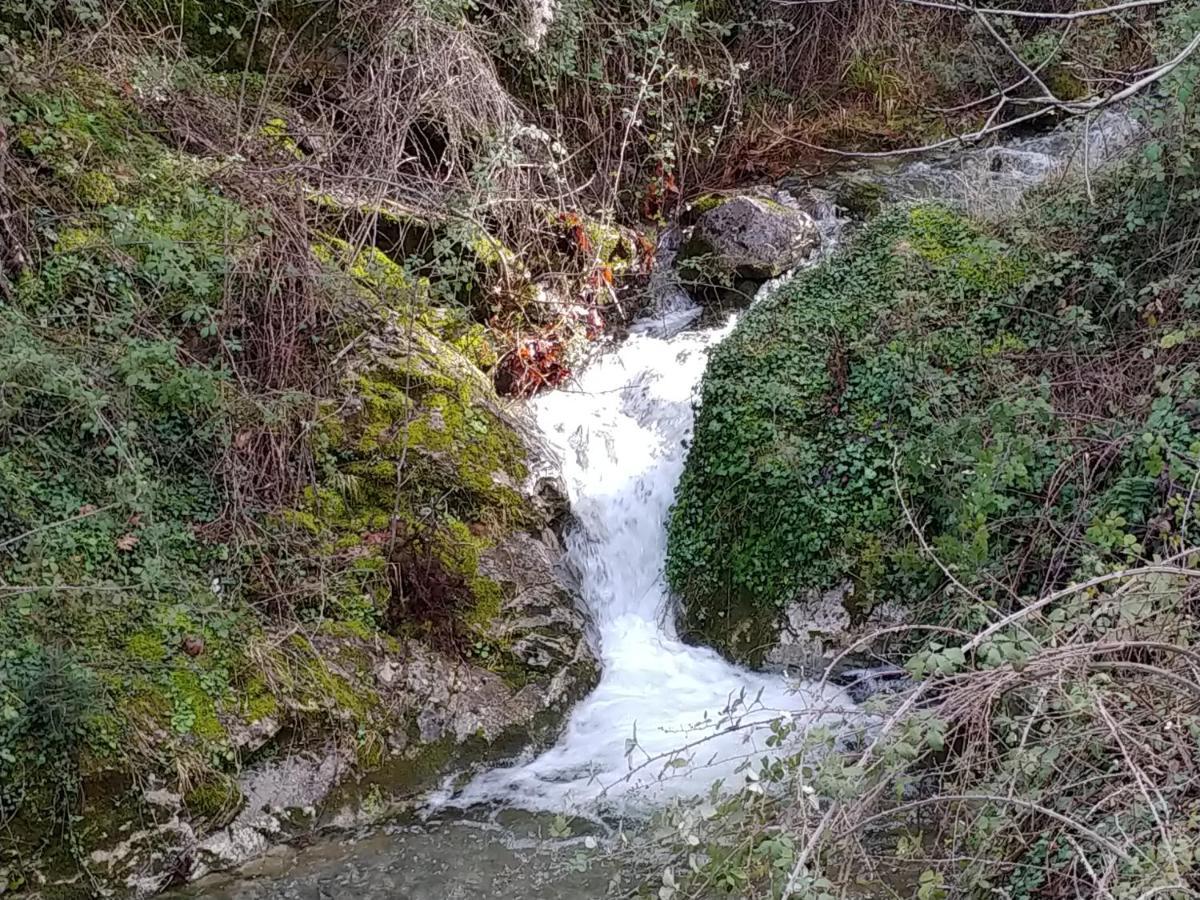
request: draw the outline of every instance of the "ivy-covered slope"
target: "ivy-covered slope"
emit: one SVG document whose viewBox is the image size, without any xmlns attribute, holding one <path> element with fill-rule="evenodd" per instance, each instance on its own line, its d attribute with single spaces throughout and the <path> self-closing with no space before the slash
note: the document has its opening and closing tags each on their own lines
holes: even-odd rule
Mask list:
<svg viewBox="0 0 1200 900">
<path fill-rule="evenodd" d="M 872 223 L 829 263 L 799 276 L 749 314 L 714 354 L 705 376 L 695 433 L 670 523 L 667 576 L 682 600 L 683 631 L 739 660 L 758 661 L 772 642 L 782 610 L 798 595 L 851 582 L 851 613 L 862 616 L 880 601 L 941 602 L 940 622 L 970 616 L 937 591 L 946 579 L 934 556 L 961 580 L 1001 599 L 1145 555 L 1174 537 L 1168 525 L 1184 502 L 1178 486 L 1195 465 L 1197 423 L 1191 401 L 1197 375 L 1190 307 L 1148 318 L 1125 292 L 1132 281 L 1151 282 L 1150 273 L 1117 261 L 1137 236 L 1122 223 L 1108 223 L 1107 245 L 1090 243 L 1098 226 L 1069 202 L 1059 207 L 1061 245 L 1015 232 L 1002 241 L 937 205 L 891 210 Z M 1082 286 L 1064 299 L 1064 283 Z"/>
</svg>

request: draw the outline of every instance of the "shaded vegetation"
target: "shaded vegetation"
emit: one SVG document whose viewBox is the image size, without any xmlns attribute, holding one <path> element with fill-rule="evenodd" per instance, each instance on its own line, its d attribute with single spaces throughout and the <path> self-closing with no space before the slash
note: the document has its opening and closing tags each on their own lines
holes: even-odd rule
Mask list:
<svg viewBox="0 0 1200 900">
<path fill-rule="evenodd" d="M 893 211 L 875 221 L 831 264 L 801 276 L 753 312 L 715 355 L 705 382 L 695 440 L 673 515 L 668 573 L 683 597 L 688 628 L 741 657 L 763 650 L 762 629 L 740 636 L 739 625 L 773 618 L 801 590 L 825 590 L 848 578 L 858 613 L 888 598 L 920 605 L 942 588 L 945 573 L 920 546 L 923 539 L 945 567 L 1003 607 L 1011 596 L 1051 590 L 1068 579 L 1180 549 L 1183 514 L 1196 466 L 1198 433 L 1191 401 L 1198 372 L 1190 338 L 1194 305 L 1172 257 L 1146 266 L 1145 229 L 1127 224 L 1129 215 L 1161 221 L 1164 234 L 1187 236 L 1195 223 L 1155 178 L 1116 175 L 1099 199 L 1110 211 L 1106 220 L 1089 203 L 1058 203 L 1034 213 L 1038 234 L 1013 226 L 1005 238 L 987 236 L 954 213 L 930 206 Z M 941 618 L 969 628 L 982 624 L 952 607 Z M 1061 235 L 1057 244 L 1042 243 L 1047 232 Z"/>
<path fill-rule="evenodd" d="M 560 2 L 541 23 L 535 3 L 0 0 L 0 821 L 6 829 L 0 892 L 36 884 L 47 860 L 73 877 L 91 850 L 158 816 L 142 802 L 147 784 L 166 784 L 201 830 L 224 825 L 243 803 L 236 775 L 273 735 L 334 742 L 364 766 L 381 763 L 397 733 L 415 785 L 452 757 L 448 739 L 417 748 L 418 729 L 381 696 L 377 659 L 430 650 L 519 690 L 556 675 L 530 669 L 514 650 L 507 606 L 518 589 L 486 566 L 488 554 L 519 531 L 546 525 L 522 494 L 529 451 L 501 398 L 563 383 L 605 329 L 632 318 L 653 254 L 652 230 L 705 191 L 814 162 L 813 141 L 879 149 L 988 122 L 981 99 L 1024 70 L 951 11 L 858 0 L 841 4 Z M 672 532 L 670 577 L 687 599 L 690 630 L 743 658 L 753 658 L 792 592 L 853 578 L 860 612 L 880 599 L 937 597 L 960 626 L 978 624 L 979 609 L 945 587 L 902 516 L 901 494 L 941 560 L 993 601 L 1176 549 L 1191 511 L 1187 486 L 1195 468 L 1192 148 L 1153 122 L 1164 135 L 1139 170 L 1098 189 L 1096 204 L 1063 203 L 998 236 L 933 207 L 891 212 L 866 230 L 853 250 L 754 312 L 715 360 Z M 1149 62 L 1143 16 L 1130 12 L 1071 25 L 1006 21 L 1005 34 L 1064 97 L 1083 97 Z"/>
</svg>

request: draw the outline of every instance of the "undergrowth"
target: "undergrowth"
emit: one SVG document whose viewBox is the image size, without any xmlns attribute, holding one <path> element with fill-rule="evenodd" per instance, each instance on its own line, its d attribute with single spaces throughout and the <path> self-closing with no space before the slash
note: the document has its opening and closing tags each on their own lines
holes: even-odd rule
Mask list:
<svg viewBox="0 0 1200 900">
<path fill-rule="evenodd" d="M 265 723 L 336 741 L 363 760 L 378 760 L 388 723 L 366 658 L 335 659 L 333 637 L 395 652 L 402 641 L 422 642 L 520 685 L 529 674 L 494 629 L 507 595 L 480 560 L 513 530 L 540 525 L 519 492 L 529 468 L 522 442 L 494 390 L 523 396 L 563 382 L 607 326 L 630 319 L 655 249 L 647 233 L 704 188 L 794 166 L 812 137 L 883 146 L 983 119 L 979 107 L 946 118 L 925 103 L 972 104 L 1021 68 L 1001 55 L 976 53 L 979 37 L 954 16 L 858 0 L 844 4 L 651 4 L 413 2 L 0 0 L 0 819 L 15 848 L 0 887 L 31 884 L 47 847 L 76 872 L 96 838 L 126 834 L 147 811 L 137 799 L 148 784 L 167 784 L 205 824 L 225 822 L 242 801 L 233 782 Z M 745 324 L 754 397 L 718 382 L 744 374 L 737 336 L 715 361 L 693 460 L 714 451 L 704 475 L 692 461 L 675 519 L 670 576 L 685 591 L 772 613 L 792 588 L 826 584 L 851 569 L 864 609 L 882 595 L 930 593 L 940 581 L 898 517 L 897 481 L 947 564 L 1021 591 L 1172 546 L 1191 446 L 1191 281 L 1177 263 L 1188 247 L 1178 185 L 1185 157 L 1166 141 L 1146 161 L 1163 168 L 1121 230 L 1067 206 L 1054 221 L 1079 242 L 1051 249 L 1015 234 L 999 242 L 936 208 L 891 214 L 861 238 L 861 253 L 809 277 Z M 1144 63 L 1131 16 L 1060 30 L 1009 22 L 1010 39 L 1068 90 L 1085 92 Z M 1129 338 L 1122 378 L 1159 381 L 1152 391 L 1109 390 L 1129 427 L 1114 432 L 1106 394 L 1100 422 L 1072 367 L 1105 359 L 1115 348 L 1103 326 Z M 1086 476 L 1104 482 L 1060 557 L 1042 552 L 1081 483 L 1054 476 L 1078 451 L 1099 454 Z M 1030 310 L 1069 296 L 1068 315 L 1044 331 Z M 1045 521 L 1026 547 L 1008 521 Z M 755 510 L 735 502 L 761 490 L 771 499 Z M 737 509 L 711 511 L 700 489 Z M 932 490 L 939 476 L 956 479 L 955 492 Z M 842 276 L 862 290 L 837 293 Z"/>
<path fill-rule="evenodd" d="M 1058 202 L 1001 235 L 989 235 L 951 211 L 928 206 L 894 210 L 874 221 L 829 265 L 801 276 L 752 312 L 715 354 L 704 382 L 695 437 L 672 516 L 668 574 L 683 599 L 685 623 L 694 633 L 742 658 L 756 658 L 769 643 L 779 611 L 797 595 L 850 581 L 855 612 L 863 615 L 883 600 L 946 605 L 938 619 L 970 628 L 980 623 L 941 592 L 947 568 L 1004 609 L 1015 596 L 1057 588 L 1067 579 L 1179 551 L 1200 439 L 1191 401 L 1197 379 L 1190 270 L 1144 246 L 1148 229 L 1158 241 L 1186 240 L 1194 222 L 1175 198 L 1192 190 L 1175 180 L 1171 193 L 1158 191 L 1159 144 L 1153 143 L 1140 173 L 1113 176 L 1092 205 L 1083 200 Z M 1137 223 L 1161 222 L 1157 231 Z"/>
</svg>

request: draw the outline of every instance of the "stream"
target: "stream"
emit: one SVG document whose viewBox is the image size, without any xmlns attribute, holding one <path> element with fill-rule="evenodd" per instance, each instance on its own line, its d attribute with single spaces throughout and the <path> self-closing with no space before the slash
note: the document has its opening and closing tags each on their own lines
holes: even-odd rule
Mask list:
<svg viewBox="0 0 1200 900">
<path fill-rule="evenodd" d="M 705 368 L 708 350 L 730 331 L 732 322 L 719 327 L 662 336 L 649 323 L 587 369 L 576 383 L 536 402 L 538 426 L 559 449 L 576 524 L 567 538 L 568 560 L 578 574 L 581 595 L 595 628 L 603 675 L 597 688 L 574 709 L 556 746 L 529 762 L 483 774 L 445 802 L 466 806 L 489 802 L 551 812 L 600 806 L 617 812 L 704 790 L 714 779 L 735 779 L 739 765 L 764 753 L 765 724 L 790 712 L 808 721 L 835 721 L 854 705 L 840 690 L 793 684 L 783 678 L 735 667 L 707 648 L 687 645 L 677 638 L 662 572 L 666 551 L 666 522 L 691 432 L 693 396 Z"/>
<path fill-rule="evenodd" d="M 632 820 L 670 799 L 700 794 L 718 780 L 737 787 L 743 783 L 745 762 L 765 755 L 770 722 L 784 716 L 801 725 L 839 725 L 859 717 L 849 697 L 838 687 L 793 682 L 780 675 L 752 672 L 730 664 L 709 649 L 684 644 L 676 634 L 663 575 L 667 516 L 684 462 L 696 393 L 710 349 L 733 329 L 735 318 L 707 328 L 689 328 L 699 311 L 677 292 L 661 303 L 658 316 L 635 324 L 628 338 L 595 360 L 571 383 L 531 403 L 539 428 L 560 455 L 575 523 L 565 542 L 603 667 L 599 686 L 573 710 L 556 745 L 540 754 L 483 772 L 460 788 L 450 781 L 428 798 L 423 820 L 337 837 L 304 848 L 278 847 L 234 876 L 213 876 L 188 889 L 187 894 L 231 900 L 283 900 L 353 896 L 362 900 L 484 898 L 592 898 L 604 895 L 611 871 L 577 864 L 582 841 L 590 847 L 609 835 L 602 821 Z M 970 185 L 969 206 L 989 201 L 982 191 L 994 185 L 996 204 L 1070 166 L 1070 148 L 1083 146 L 1088 169 L 1111 154 L 1098 138 L 1125 145 L 1135 132 L 1127 116 L 1114 114 L 1071 140 L 1042 136 L 940 160 L 909 163 L 871 176 L 889 195 L 904 199 L 937 191 L 945 198 Z M 552 814 L 579 815 L 596 823 L 554 840 L 545 837 Z M 819 218 L 826 253 L 837 243 L 843 223 L 829 210 Z"/>
<path fill-rule="evenodd" d="M 424 900 L 484 895 L 493 898 L 596 897 L 604 886 L 576 876 L 567 894 L 563 884 L 538 884 L 554 858 L 567 865 L 580 839 L 538 840 L 548 816 L 513 817 L 513 811 L 632 819 L 671 798 L 695 796 L 719 779 L 740 787 L 746 762 L 780 752 L 765 745 L 773 722 L 788 715 L 800 726 L 817 722 L 838 726 L 854 713 L 854 704 L 840 688 L 792 682 L 781 675 L 754 672 L 732 665 L 710 649 L 686 644 L 677 637 L 663 575 L 668 512 L 683 465 L 693 420 L 692 404 L 711 349 L 734 328 L 735 317 L 711 328 L 687 329 L 700 310 L 679 295 L 667 296 L 657 317 L 637 322 L 626 340 L 593 362 L 569 384 L 531 403 L 540 430 L 559 455 L 575 522 L 566 537 L 567 557 L 594 630 L 593 639 L 603 668 L 599 684 L 571 713 L 555 746 L 537 756 L 484 772 L 457 790 L 449 784 L 428 797 L 425 822 L 318 845 L 299 853 L 285 847 L 252 866 L 251 873 L 284 877 L 218 884 L 201 882 L 202 896 L 231 898 L 321 898 L 352 893 L 361 898 L 403 897 Z M 819 219 L 828 249 L 835 245 L 842 223 L 830 211 Z"/>
</svg>

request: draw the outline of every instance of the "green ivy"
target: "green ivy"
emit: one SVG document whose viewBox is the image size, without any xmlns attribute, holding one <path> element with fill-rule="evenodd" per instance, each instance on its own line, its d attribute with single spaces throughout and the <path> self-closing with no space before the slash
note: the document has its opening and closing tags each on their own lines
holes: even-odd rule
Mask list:
<svg viewBox="0 0 1200 900">
<path fill-rule="evenodd" d="M 1126 244 L 1144 241 L 1141 230 L 1109 229 L 1086 245 L 1046 253 L 1041 238 L 1017 228 L 1004 240 L 937 206 L 918 206 L 884 213 L 829 263 L 801 275 L 752 311 L 713 356 L 702 387 L 694 438 L 670 521 L 667 576 L 683 601 L 684 630 L 740 659 L 755 660 L 771 642 L 781 609 L 800 594 L 852 583 L 852 613 L 861 614 L 885 599 L 920 605 L 945 582 L 944 565 L 996 604 L 1010 602 L 1005 590 L 1036 591 L 1082 567 L 1087 571 L 1132 562 L 1173 538 L 1186 486 L 1196 473 L 1196 417 L 1187 405 L 1197 376 L 1194 358 L 1180 352 L 1179 325 L 1146 321 L 1146 301 L 1127 309 L 1125 299 L 1154 275 L 1144 266 L 1128 268 Z M 1123 377 L 1105 370 L 1103 360 L 1126 340 L 1112 327 L 1143 330 L 1144 358 L 1173 353 L 1182 362 L 1156 368 L 1153 382 L 1113 393 L 1098 416 L 1090 382 Z M 969 627 L 981 612 L 961 596 L 936 615 Z M 1074 382 L 1054 371 L 1064 352 L 1091 360 Z M 1103 468 L 1078 464 L 1091 447 L 1108 447 Z M 1081 216 L 1074 203 L 1062 200 L 1048 216 L 1061 220 Z M 1065 316 L 1054 312 L 1069 284 L 1073 303 Z M 1053 542 L 1066 534 L 1072 547 L 1065 554 Z"/>
</svg>

